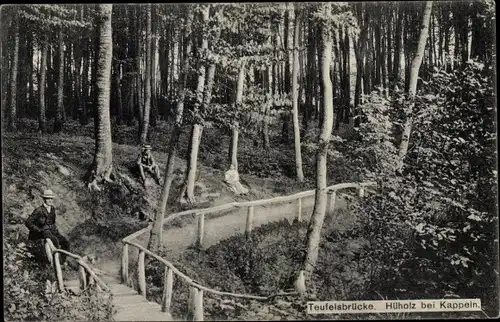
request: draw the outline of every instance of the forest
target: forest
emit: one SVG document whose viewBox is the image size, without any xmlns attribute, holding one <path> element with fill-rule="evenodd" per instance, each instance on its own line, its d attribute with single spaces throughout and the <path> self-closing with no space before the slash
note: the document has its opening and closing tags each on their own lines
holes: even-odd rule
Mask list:
<svg viewBox="0 0 500 322">
<path fill-rule="evenodd" d="M 478 316 L 498 317 L 498 241 L 495 2 L 489 0 L 462 1 L 151 4 L 68 4 L 10 5 L 1 7 L 1 112 L 2 128 L 3 190 L 8 189 L 3 217 L 7 223 L 28 216 L 26 205 L 37 205 L 32 192 L 43 181 L 25 180 L 44 168 L 23 166 L 48 151 L 73 164 L 79 175 L 73 178 L 79 205 L 86 213 L 115 213 L 136 207 L 148 208 L 152 228 L 146 249 L 166 256 L 164 219 L 177 210 L 202 208 L 223 203 L 205 203 L 199 192 L 206 182 L 222 182 L 229 171 L 251 192 L 243 193 L 213 184 L 213 191 L 230 201 L 253 200 L 311 189 L 316 190 L 308 222 L 274 223 L 257 228 L 253 240 L 234 236 L 202 251 L 189 248 L 174 262 L 213 288 L 256 294 L 293 288 L 302 298 L 322 300 L 480 298 L 483 309 Z M 6 290 L 9 320 L 110 319 L 109 311 L 87 316 L 81 306 L 106 301 L 95 294 L 70 305 L 79 315 L 58 315 L 57 307 L 67 305 L 65 298 L 48 308 L 46 298 L 37 298 L 44 309 L 34 308 L 26 291 L 45 286 L 45 279 L 54 280 L 50 270 L 38 277 L 19 248 L 19 238 L 3 237 L 13 255 L 7 257 L 13 288 Z M 377 186 L 341 210 L 352 221 L 343 228 L 329 213 L 330 184 L 372 182 Z M 162 182 L 155 188 L 137 189 L 129 169 L 142 145 L 151 145 L 160 167 Z M 262 310 L 244 302 L 245 310 L 223 309 L 220 301 L 205 303 L 205 319 L 257 318 L 249 312 Z M 126 217 L 110 216 L 98 220 L 118 240 L 146 226 L 131 225 Z M 161 300 L 162 269 L 148 262 L 152 297 Z M 361 253 L 340 256 L 338 250 L 352 242 L 367 245 Z M 43 280 L 37 287 L 18 273 L 24 270 Z M 124 186 L 129 190 L 117 204 L 111 195 Z M 275 233 L 284 244 L 261 246 Z M 291 317 L 313 319 L 300 308 L 292 310 Z M 271 195 L 263 192 L 270 179 L 276 187 Z M 186 310 L 175 301 L 172 312 Z M 54 179 L 43 184 L 65 185 Z M 256 262 L 275 264 L 253 267 Z M 68 196 L 61 203 L 69 208 Z"/>
</svg>

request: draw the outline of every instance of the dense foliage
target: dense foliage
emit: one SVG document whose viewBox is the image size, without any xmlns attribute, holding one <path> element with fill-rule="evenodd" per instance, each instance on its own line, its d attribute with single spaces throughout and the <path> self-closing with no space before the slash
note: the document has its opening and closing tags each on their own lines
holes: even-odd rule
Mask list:
<svg viewBox="0 0 500 322">
<path fill-rule="evenodd" d="M 383 152 L 383 156 L 374 158 L 366 163 L 367 177 L 379 178 L 380 188 L 377 194 L 368 198 L 356 209 L 362 219 L 360 228 L 351 233 L 370 239 L 370 258 L 384 265 L 378 265 L 380 280 L 370 287 L 390 298 L 440 298 L 444 296 L 481 299 L 490 312 L 497 310 L 497 255 L 498 241 L 496 236 L 497 218 L 496 182 L 495 121 L 492 70 L 477 62 L 469 62 L 466 69 L 450 73 L 437 69 L 430 81 L 424 83 L 417 99 L 414 115 L 415 128 L 413 140 L 403 173 L 395 176 L 391 165 L 396 156 L 393 144 L 383 138 L 390 128 L 391 120 L 397 125 L 397 115 L 387 116 L 382 113 L 373 119 L 368 113 L 367 122 L 360 127 L 365 154 Z M 375 104 L 379 110 L 397 107 L 398 99 L 391 102 L 375 96 L 363 108 L 369 112 Z M 385 149 L 372 151 L 374 144 L 369 143 L 378 138 Z M 372 132 L 367 130 L 376 126 L 385 130 Z M 360 155 L 359 150 L 353 153 L 358 159 Z"/>
</svg>

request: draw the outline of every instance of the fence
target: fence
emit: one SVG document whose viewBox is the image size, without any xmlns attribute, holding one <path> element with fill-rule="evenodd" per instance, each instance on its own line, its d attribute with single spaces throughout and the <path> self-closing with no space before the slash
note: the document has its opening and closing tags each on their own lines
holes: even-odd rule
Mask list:
<svg viewBox="0 0 500 322">
<path fill-rule="evenodd" d="M 204 292 L 228 297 L 266 301 L 277 296 L 294 294 L 297 292 L 279 293 L 267 297 L 218 291 L 201 285 L 180 271 L 169 261 L 151 252 L 144 246 L 135 241 L 151 230 L 152 224 L 145 228 L 122 239 L 123 245 L 121 274 L 123 284 L 129 282 L 129 258 L 129 245 L 138 251 L 137 270 L 138 290 L 141 295 L 146 296 L 145 255 L 151 257 L 164 265 L 164 280 L 162 302 L 162 312 L 170 312 L 173 294 L 173 279 L 175 275 L 190 287 L 190 293 L 188 303 L 189 312 L 193 320 L 203 320 L 203 300 Z M 194 242 L 199 246 L 207 246 L 206 236 L 206 223 L 207 217 L 215 217 L 222 212 L 233 211 L 233 216 L 246 216 L 245 220 L 244 231 L 247 236 L 251 235 L 252 230 L 255 226 L 255 208 L 286 203 L 292 203 L 295 210 L 292 214 L 297 220 L 301 221 L 305 219 L 304 208 L 307 199 L 315 195 L 315 190 L 310 190 L 292 195 L 260 200 L 244 202 L 236 202 L 209 208 L 188 210 L 173 214 L 163 220 L 163 225 L 183 216 L 195 215 L 197 222 Z M 344 183 L 331 186 L 327 188 L 329 198 L 328 203 L 328 208 L 331 213 L 335 208 L 337 191 L 345 189 L 358 189 L 358 196 L 363 198 L 367 187 L 376 185 L 375 181 L 364 183 Z M 222 217 L 227 221 L 227 216 Z M 185 238 L 190 244 L 189 238 Z"/>
<path fill-rule="evenodd" d="M 102 291 L 103 290 L 109 291 L 109 289 L 105 283 L 101 280 L 83 260 L 83 258 L 77 255 L 67 251 L 60 249 L 56 248 L 51 240 L 48 237 L 44 242 L 45 251 L 50 264 L 54 268 L 58 287 L 59 291 L 64 291 L 64 283 L 61 266 L 60 259 L 60 255 L 61 253 L 73 258 L 76 259 L 79 266 L 79 279 L 80 289 L 84 290 L 89 285 L 95 284 L 98 290 Z M 87 276 L 90 278 L 87 284 Z"/>
</svg>

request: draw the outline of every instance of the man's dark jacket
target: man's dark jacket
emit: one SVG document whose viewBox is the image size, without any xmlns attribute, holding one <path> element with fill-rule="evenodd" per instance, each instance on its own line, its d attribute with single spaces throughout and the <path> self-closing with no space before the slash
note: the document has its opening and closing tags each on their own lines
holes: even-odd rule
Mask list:
<svg viewBox="0 0 500 322">
<path fill-rule="evenodd" d="M 48 237 L 47 235 L 58 231 L 55 225 L 56 217 L 55 209 L 52 205 L 50 213 L 49 213 L 44 205 L 42 205 L 34 210 L 32 214 L 28 218 L 25 223 L 29 230 L 29 240 L 35 240 Z"/>
</svg>

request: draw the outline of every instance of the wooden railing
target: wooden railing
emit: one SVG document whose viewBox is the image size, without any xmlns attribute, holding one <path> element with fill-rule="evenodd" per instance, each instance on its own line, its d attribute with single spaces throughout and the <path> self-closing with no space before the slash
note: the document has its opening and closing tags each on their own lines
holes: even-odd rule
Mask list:
<svg viewBox="0 0 500 322">
<path fill-rule="evenodd" d="M 84 290 L 89 285 L 95 284 L 97 289 L 101 291 L 104 290 L 109 291 L 108 287 L 92 270 L 84 261 L 82 257 L 67 251 L 60 249 L 56 248 L 51 240 L 48 237 L 44 242 L 45 251 L 50 264 L 54 268 L 58 287 L 59 291 L 64 291 L 64 283 L 61 266 L 60 259 L 60 253 L 64 254 L 75 259 L 79 266 L 79 273 L 80 289 Z M 90 278 L 87 282 L 87 275 Z"/>
<path fill-rule="evenodd" d="M 164 284 L 161 308 L 163 312 L 170 312 L 170 307 L 172 302 L 173 290 L 173 279 L 175 275 L 183 280 L 183 282 L 190 286 L 190 293 L 188 303 L 189 314 L 192 320 L 203 321 L 203 296 L 204 292 L 222 296 L 227 296 L 237 298 L 265 301 L 278 296 L 295 294 L 298 292 L 278 293 L 267 297 L 218 291 L 201 285 L 180 271 L 169 261 L 153 253 L 133 240 L 146 233 L 152 229 L 152 223 L 149 226 L 130 235 L 122 239 L 123 245 L 121 274 L 122 282 L 126 284 L 129 280 L 129 245 L 139 250 L 137 266 L 138 292 L 146 298 L 145 256 L 147 255 L 165 265 L 164 274 Z M 250 236 L 253 227 L 254 207 L 286 202 L 296 201 L 296 219 L 302 221 L 302 199 L 308 197 L 316 195 L 314 190 L 297 193 L 292 195 L 260 200 L 244 202 L 236 202 L 209 208 L 188 210 L 181 212 L 172 214 L 163 220 L 164 224 L 182 216 L 195 214 L 198 219 L 197 245 L 202 246 L 204 238 L 204 222 L 206 214 L 214 213 L 227 210 L 247 207 L 247 212 L 245 230 L 245 235 Z M 376 182 L 367 182 L 363 183 L 344 183 L 331 186 L 326 189 L 329 196 L 328 207 L 331 213 L 335 207 L 336 194 L 338 190 L 352 188 L 358 189 L 358 196 L 363 198 L 367 187 L 376 185 Z"/>
</svg>

